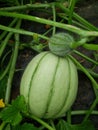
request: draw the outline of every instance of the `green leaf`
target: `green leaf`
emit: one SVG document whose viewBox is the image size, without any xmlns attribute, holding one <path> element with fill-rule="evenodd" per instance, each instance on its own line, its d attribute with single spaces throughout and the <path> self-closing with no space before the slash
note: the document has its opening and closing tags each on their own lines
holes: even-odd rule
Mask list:
<svg viewBox="0 0 98 130">
<path fill-rule="evenodd" d="M 84 123 L 72 125 L 68 123 L 63 120 L 60 120 L 56 127 L 57 129 L 55 130 L 95 130 L 94 126 L 91 121 L 88 120 Z M 88 128 L 88 126 L 89 126 L 89 127 Z"/>
<path fill-rule="evenodd" d="M 12 128 L 12 130 L 40 130 L 40 129 L 29 123 L 25 123 L 21 125 L 18 125 Z"/>
<path fill-rule="evenodd" d="M 12 104 L 2 110 L 0 114 L 0 118 L 5 122 L 9 123 L 13 125 L 16 125 L 20 123 L 22 119 L 22 115 L 21 114 L 22 112 L 25 113 L 27 112 L 27 109 L 26 104 L 24 100 L 24 97 L 22 96 L 17 97 L 14 101 L 13 99 Z"/>
<path fill-rule="evenodd" d="M 19 111 L 12 106 L 8 106 L 8 107 L 2 110 L 0 114 L 0 118 L 4 121 L 8 123 L 12 123 L 10 124 L 15 125 L 19 123 L 20 123 L 20 122 L 22 119 L 22 117 Z"/>
<path fill-rule="evenodd" d="M 20 111 L 24 113 L 28 112 L 27 111 L 27 106 L 25 102 L 24 96 L 20 95 L 22 96 L 18 96 L 15 100 L 12 101 L 12 106 L 19 110 Z"/>
</svg>

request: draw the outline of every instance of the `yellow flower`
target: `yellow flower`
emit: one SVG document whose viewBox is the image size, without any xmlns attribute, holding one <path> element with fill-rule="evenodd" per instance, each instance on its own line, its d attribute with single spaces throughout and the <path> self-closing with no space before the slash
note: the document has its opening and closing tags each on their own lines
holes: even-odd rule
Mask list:
<svg viewBox="0 0 98 130">
<path fill-rule="evenodd" d="M 5 106 L 5 102 L 4 104 L 3 99 L 0 99 L 0 108 L 6 107 Z"/>
</svg>

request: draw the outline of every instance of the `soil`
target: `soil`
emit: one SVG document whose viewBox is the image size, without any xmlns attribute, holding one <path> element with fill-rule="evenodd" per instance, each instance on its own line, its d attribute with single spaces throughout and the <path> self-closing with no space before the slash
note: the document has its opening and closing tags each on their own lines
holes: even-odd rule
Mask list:
<svg viewBox="0 0 98 130">
<path fill-rule="evenodd" d="M 79 70 L 78 76 L 79 74 L 79 85 L 78 94 L 75 103 L 74 103 L 72 108 L 75 110 L 84 110 L 82 109 L 88 110 L 91 105 L 95 98 L 95 97 L 90 80 L 81 72 Z M 19 53 L 17 62 L 16 69 L 22 69 L 22 71 L 20 71 L 16 72 L 14 77 L 13 82 L 12 97 L 10 98 L 15 98 L 19 93 L 19 89 L 21 78 L 22 75 L 24 70 L 31 59 L 37 54 L 36 52 L 31 50 L 32 49 L 27 49 L 20 52 Z M 82 1 L 85 3 L 78 5 L 80 6 L 76 8 L 76 12 L 90 22 L 94 25 L 98 27 L 98 1 L 96 0 L 97 1 L 91 0 L 87 0 L 89 1 Z M 44 25 L 42 25 L 35 23 L 24 21 L 24 26 L 23 24 L 24 29 L 41 33 L 45 32 L 45 28 Z M 88 68 L 92 67 L 92 63 L 91 65 L 90 62 L 85 61 L 83 58 L 76 56 L 76 57 L 81 63 L 81 64 L 87 68 Z M 93 53 L 95 52 L 91 51 L 87 51 L 87 50 L 82 48 L 78 48 L 80 52 L 81 52 L 92 58 L 93 57 L 94 57 Z M 94 123 L 96 127 L 96 130 L 98 130 L 98 116 L 91 116 L 90 118 Z M 83 116 L 74 116 L 73 118 L 73 122 L 76 123 L 82 122 Z M 28 44 L 31 40 L 31 37 L 25 36 L 26 37 L 21 36 L 22 42 L 28 42 Z M 98 66 L 96 69 L 96 72 L 98 72 Z M 97 43 L 97 40 L 93 42 Z M 45 16 L 46 18 L 46 14 L 44 14 Z"/>
</svg>

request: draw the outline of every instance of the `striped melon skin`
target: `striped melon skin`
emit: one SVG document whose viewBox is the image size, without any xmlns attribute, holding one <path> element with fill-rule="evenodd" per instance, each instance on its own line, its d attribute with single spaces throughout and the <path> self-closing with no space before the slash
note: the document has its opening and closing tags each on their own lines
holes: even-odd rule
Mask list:
<svg viewBox="0 0 98 130">
<path fill-rule="evenodd" d="M 68 57 L 65 58 L 59 57 L 49 52 L 43 52 L 34 57 L 28 65 L 23 74 L 20 86 L 20 94 L 23 95 L 24 95 L 29 111 L 34 115 L 40 118 L 55 118 L 63 116 L 68 109 L 70 108 L 73 103 L 75 99 L 77 94 L 78 82 L 78 78 L 76 66 L 74 64 Z"/>
<path fill-rule="evenodd" d="M 53 53 L 59 56 L 63 56 L 64 57 L 65 56 L 73 50 L 72 47 L 73 42 L 74 44 L 74 40 L 72 36 L 66 33 L 59 32 L 61 33 L 58 33 L 52 36 L 49 40 L 49 48 L 51 51 Z"/>
</svg>

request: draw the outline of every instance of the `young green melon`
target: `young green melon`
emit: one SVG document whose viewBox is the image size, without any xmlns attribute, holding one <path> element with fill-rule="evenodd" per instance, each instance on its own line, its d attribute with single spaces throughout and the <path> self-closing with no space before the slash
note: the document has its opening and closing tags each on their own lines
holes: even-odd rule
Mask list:
<svg viewBox="0 0 98 130">
<path fill-rule="evenodd" d="M 73 50 L 72 47 L 72 46 L 74 42 L 74 40 L 72 36 L 66 33 L 61 32 L 59 33 L 58 33 L 52 36 L 49 40 L 49 48 L 51 51 L 53 53 L 59 56 L 63 56 L 63 57 L 67 54 Z"/>
<path fill-rule="evenodd" d="M 20 94 L 23 95 L 24 95 L 30 113 L 40 118 L 55 118 L 64 116 L 65 112 L 70 108 L 74 101 L 76 97 L 78 85 L 78 78 L 76 66 L 74 64 L 68 57 L 65 58 L 59 57 L 55 55 L 50 52 L 43 52 L 34 57 L 28 65 L 26 69 L 23 74 L 20 86 Z"/>
</svg>

